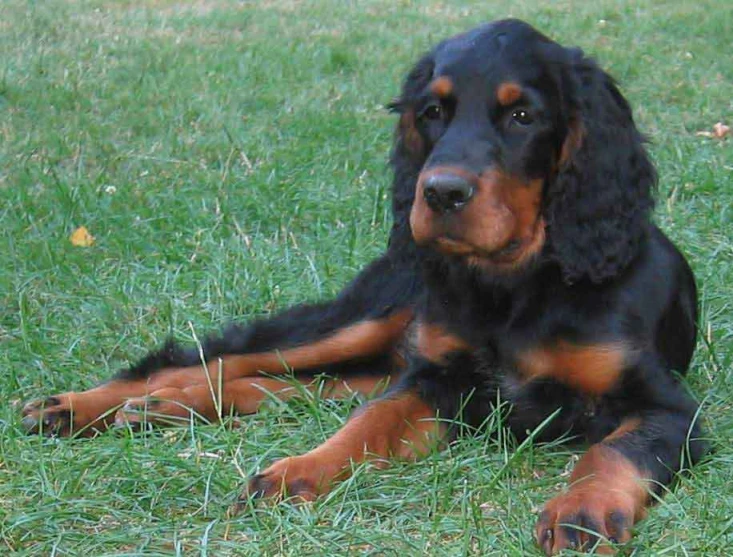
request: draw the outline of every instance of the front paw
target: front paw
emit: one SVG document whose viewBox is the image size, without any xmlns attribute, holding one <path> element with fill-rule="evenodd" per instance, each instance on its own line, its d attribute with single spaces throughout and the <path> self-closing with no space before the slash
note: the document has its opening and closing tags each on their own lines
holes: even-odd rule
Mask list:
<svg viewBox="0 0 733 557">
<path fill-rule="evenodd" d="M 324 482 L 324 475 L 317 462 L 313 462 L 307 455 L 285 458 L 276 462 L 261 473 L 250 478 L 247 488 L 241 499 L 260 498 L 268 498 L 278 500 L 289 498 L 301 501 L 313 501 L 321 493 Z"/>
<path fill-rule="evenodd" d="M 546 504 L 535 527 L 535 534 L 537 542 L 546 555 L 554 555 L 565 549 L 572 549 L 578 551 L 593 551 L 597 554 L 611 555 L 616 553 L 615 544 L 624 543 L 631 539 L 631 529 L 635 521 L 640 518 L 635 499 L 632 495 L 621 490 L 615 490 L 613 486 L 597 484 L 593 485 L 584 484 L 580 487 L 572 488 L 565 494 L 555 497 Z"/>
<path fill-rule="evenodd" d="M 337 459 L 329 460 L 312 453 L 308 453 L 300 456 L 284 458 L 274 463 L 261 473 L 250 478 L 247 488 L 242 495 L 235 509 L 240 509 L 253 499 L 271 499 L 277 501 L 288 499 L 298 502 L 305 502 L 312 501 L 329 491 L 332 485 L 342 474 L 344 470 L 343 463 Z"/>
</svg>

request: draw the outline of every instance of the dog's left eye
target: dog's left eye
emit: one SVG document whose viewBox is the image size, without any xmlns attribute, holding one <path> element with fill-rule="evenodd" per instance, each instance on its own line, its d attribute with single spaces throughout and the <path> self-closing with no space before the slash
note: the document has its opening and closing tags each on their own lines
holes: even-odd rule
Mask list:
<svg viewBox="0 0 733 557">
<path fill-rule="evenodd" d="M 525 109 L 517 109 L 512 112 L 511 117 L 513 122 L 522 126 L 527 126 L 531 125 L 534 121 L 533 116 Z"/>
<path fill-rule="evenodd" d="M 437 120 L 441 119 L 443 115 L 443 111 L 440 105 L 435 104 L 427 107 L 423 112 L 423 117 L 429 120 Z"/>
</svg>

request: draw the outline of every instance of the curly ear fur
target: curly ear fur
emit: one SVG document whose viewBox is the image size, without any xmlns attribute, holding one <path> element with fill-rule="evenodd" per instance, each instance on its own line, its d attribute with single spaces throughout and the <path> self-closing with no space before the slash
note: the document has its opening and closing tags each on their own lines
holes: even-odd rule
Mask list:
<svg viewBox="0 0 733 557">
<path fill-rule="evenodd" d="M 568 94 L 570 101 L 570 131 L 564 147 L 558 174 L 548 185 L 545 208 L 550 251 L 561 265 L 566 282 L 572 283 L 586 277 L 595 283 L 599 283 L 618 274 L 634 259 L 647 232 L 656 181 L 656 172 L 644 147 L 644 139 L 634 124 L 631 109 L 611 77 L 578 50 L 568 51 L 575 61 L 569 65 Z"/>
</svg>

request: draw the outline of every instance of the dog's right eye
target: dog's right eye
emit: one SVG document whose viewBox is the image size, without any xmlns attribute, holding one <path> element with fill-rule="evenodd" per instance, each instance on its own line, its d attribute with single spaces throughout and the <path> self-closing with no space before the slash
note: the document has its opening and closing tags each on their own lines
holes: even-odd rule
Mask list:
<svg viewBox="0 0 733 557">
<path fill-rule="evenodd" d="M 443 115 L 443 110 L 441 106 L 437 104 L 432 104 L 425 108 L 422 114 L 423 117 L 429 120 L 437 120 L 442 119 Z"/>
<path fill-rule="evenodd" d="M 528 126 L 534 123 L 534 118 L 528 110 L 524 109 L 517 109 L 512 112 L 511 117 L 513 122 L 522 126 Z"/>
</svg>

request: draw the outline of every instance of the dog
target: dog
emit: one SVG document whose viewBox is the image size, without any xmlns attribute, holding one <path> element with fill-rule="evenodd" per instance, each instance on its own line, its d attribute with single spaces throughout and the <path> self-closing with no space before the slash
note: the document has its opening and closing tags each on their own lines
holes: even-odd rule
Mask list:
<svg viewBox="0 0 733 557">
<path fill-rule="evenodd" d="M 688 369 L 696 342 L 697 298 L 694 276 L 684 257 L 651 219 L 657 177 L 627 103 L 613 79 L 579 49 L 563 47 L 520 20 L 500 20 L 446 40 L 424 55 L 408 74 L 398 98 L 388 106 L 398 117 L 391 159 L 393 223 L 385 253 L 366 267 L 333 301 L 295 307 L 269 319 L 229 327 L 192 350 L 170 341 L 107 382 L 87 391 L 58 394 L 25 405 L 22 420 L 28 432 L 55 435 L 89 435 L 115 424 L 135 428 L 198 416 L 215 421 L 223 415 L 254 413 L 269 392 L 284 399 L 294 394 L 293 380 L 330 398 L 360 393 L 377 395 L 357 410 L 335 435 L 306 454 L 281 459 L 250 479 L 244 497 L 315 499 L 348 475 L 351 464 L 369 460 L 381 466 L 390 458 L 416 458 L 451 441 L 462 426 L 478 428 L 501 400 L 510 406 L 506 424 L 518 439 L 549 440 L 564 436 L 589 444 L 570 476 L 568 489 L 547 502 L 534 530 L 537 543 L 548 556 L 568 548 L 613 552 L 613 543 L 629 541 L 633 525 L 680 468 L 696 463 L 707 452 L 696 403 L 678 379 Z"/>
</svg>

